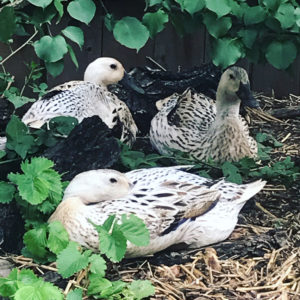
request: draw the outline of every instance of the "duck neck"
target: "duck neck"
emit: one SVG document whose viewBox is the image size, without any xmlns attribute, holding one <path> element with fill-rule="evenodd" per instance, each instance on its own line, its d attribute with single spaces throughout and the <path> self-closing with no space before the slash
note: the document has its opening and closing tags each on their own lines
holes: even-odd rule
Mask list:
<svg viewBox="0 0 300 300">
<path fill-rule="evenodd" d="M 216 119 L 220 118 L 224 120 L 226 118 L 237 118 L 239 114 L 240 100 L 236 95 L 229 94 L 224 91 L 219 91 L 218 89 L 217 93 L 216 110 Z"/>
</svg>

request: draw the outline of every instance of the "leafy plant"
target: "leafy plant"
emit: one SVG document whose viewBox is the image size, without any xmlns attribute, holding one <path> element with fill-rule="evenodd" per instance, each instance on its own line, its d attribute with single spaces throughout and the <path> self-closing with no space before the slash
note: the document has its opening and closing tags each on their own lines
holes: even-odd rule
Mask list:
<svg viewBox="0 0 300 300">
<path fill-rule="evenodd" d="M 292 162 L 290 157 L 288 157 L 283 160 L 275 162 L 271 161 L 270 153 L 274 148 L 282 146 L 282 143 L 278 142 L 273 136 L 265 133 L 258 133 L 256 137 L 258 145 L 258 160 L 246 157 L 237 162 L 230 162 L 218 163 L 211 160 L 207 162 L 202 162 L 196 161 L 187 154 L 179 151 L 174 151 L 174 155 L 172 156 L 153 154 L 146 155 L 140 151 L 130 150 L 127 145 L 122 145 L 122 150 L 120 158 L 120 162 L 127 170 L 131 170 L 140 168 L 157 167 L 176 165 L 193 165 L 193 169 L 191 171 L 196 173 L 201 176 L 209 178 L 219 178 L 223 176 L 229 181 L 240 184 L 245 180 L 249 180 L 262 178 L 271 183 L 283 183 L 288 186 L 298 178 L 300 174 L 300 168 L 298 167 Z"/>
<path fill-rule="evenodd" d="M 236 1 L 230 0 L 222 1 L 212 0 L 208 1 L 202 0 L 145 0 L 145 13 L 141 21 L 132 17 L 124 17 L 117 21 L 112 13 L 107 12 L 105 26 L 113 32 L 115 39 L 125 46 L 139 50 L 144 46 L 150 37 L 152 38 L 164 29 L 168 21 L 174 26 L 179 35 L 183 36 L 198 29 L 203 23 L 210 35 L 212 60 L 216 65 L 224 68 L 234 63 L 239 59 L 245 57 L 254 62 L 267 62 L 279 69 L 287 69 L 298 56 L 300 24 L 300 5 L 295 1 L 289 1 L 285 0 L 273 1 L 262 0 L 253 6 L 247 1 Z"/>
<path fill-rule="evenodd" d="M 63 189 L 63 184 L 61 181 L 61 176 L 53 169 L 54 163 L 46 158 L 37 157 L 31 159 L 31 163 L 27 160 L 21 163 L 21 169 L 24 174 L 12 173 L 8 175 L 9 182 L 0 182 L 0 203 L 8 203 L 15 199 L 20 207 L 28 228 L 32 225 L 42 224 L 55 209 L 60 201 L 61 201 Z"/>
<path fill-rule="evenodd" d="M 149 281 L 138 281 L 130 284 L 120 281 L 112 282 L 105 278 L 107 266 L 102 255 L 106 255 L 111 261 L 118 262 L 124 257 L 128 241 L 138 246 L 146 246 L 150 239 L 149 232 L 142 220 L 133 215 L 121 215 L 119 219 L 112 215 L 101 225 L 94 225 L 99 234 L 99 247 L 101 254 L 93 254 L 91 250 L 85 250 L 78 244 L 69 240 L 68 233 L 60 222 L 45 223 L 50 214 L 54 211 L 62 198 L 63 185 L 60 175 L 53 169 L 54 163 L 46 158 L 36 157 L 22 162 L 21 167 L 23 174 L 13 173 L 8 174 L 9 182 L 0 182 L 0 201 L 7 204 L 14 199 L 20 207 L 28 229 L 23 238 L 25 246 L 22 252 L 25 256 L 34 258 L 38 263 L 44 263 L 56 261 L 59 272 L 63 278 L 67 278 L 84 269 L 89 269 L 89 286 L 86 294 L 107 299 L 141 299 L 154 293 L 154 289 Z M 46 282 L 34 275 L 32 271 L 14 269 L 7 278 L 0 278 L 0 295 L 14 299 L 45 299 L 47 294 L 54 299 L 63 299 L 63 295 L 59 289 L 51 284 Z M 82 299 L 82 290 L 76 289 L 67 298 L 71 299 L 75 295 Z"/>
<path fill-rule="evenodd" d="M 6 128 L 7 143 L 6 144 L 6 152 L 8 153 L 3 154 L 0 158 L 6 159 L 7 158 L 11 159 L 19 156 L 23 159 L 31 155 L 39 153 L 43 150 L 43 146 L 47 147 L 51 147 L 55 145 L 60 139 L 68 136 L 69 134 L 78 123 L 78 119 L 71 117 L 66 117 L 62 116 L 51 119 L 48 124 L 43 125 L 41 129 L 32 131 L 16 116 L 12 115 L 10 120 Z"/>
</svg>

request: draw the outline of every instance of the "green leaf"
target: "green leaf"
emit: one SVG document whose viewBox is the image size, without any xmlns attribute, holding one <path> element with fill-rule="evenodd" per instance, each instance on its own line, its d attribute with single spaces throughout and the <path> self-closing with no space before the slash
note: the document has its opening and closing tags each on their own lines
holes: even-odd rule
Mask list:
<svg viewBox="0 0 300 300">
<path fill-rule="evenodd" d="M 288 40 L 284 41 L 277 41 L 275 40 L 270 43 L 267 48 L 266 51 L 265 55 L 268 62 L 278 69 L 285 69 L 289 67 L 293 62 L 297 56 L 297 48 L 293 41 Z"/>
<path fill-rule="evenodd" d="M 52 6 L 49 6 L 44 9 L 39 7 L 35 7 L 33 11 L 32 18 L 31 16 L 30 22 L 34 25 L 38 27 L 39 26 L 42 24 L 46 23 L 51 24 L 51 21 L 57 13 L 57 12 L 54 6 L 50 5 Z"/>
<path fill-rule="evenodd" d="M 99 255 L 95 254 L 94 254 L 89 257 L 90 267 L 90 272 L 93 273 L 97 274 L 102 277 L 106 276 L 105 275 L 105 272 L 107 268 L 105 260 Z"/>
<path fill-rule="evenodd" d="M 0 277 L 0 295 L 4 297 L 9 297 L 14 295 L 18 288 L 18 281 L 17 283 L 18 274 L 19 270 L 16 268 L 14 268 L 6 278 Z"/>
<path fill-rule="evenodd" d="M 20 196 L 25 200 L 33 205 L 38 204 L 42 202 L 48 197 L 51 192 L 54 192 L 61 197 L 62 191 L 61 177 L 55 170 L 51 169 L 53 166 L 53 162 L 45 158 L 40 157 L 36 157 L 31 159 L 31 164 L 27 161 L 21 163 L 21 168 L 25 174 L 15 174 L 11 173 L 7 176 L 13 183 L 17 184 Z"/>
<path fill-rule="evenodd" d="M 61 252 L 62 250 L 66 248 L 69 242 L 69 237 L 67 232 L 61 223 L 57 221 L 53 221 L 55 222 L 51 222 L 48 226 L 49 231 L 49 235 L 47 243 L 47 247 L 54 253 L 57 254 Z"/>
<path fill-rule="evenodd" d="M 78 251 L 78 244 L 74 242 L 71 241 L 67 247 L 58 254 L 57 259 L 57 265 L 59 274 L 61 274 L 63 278 L 67 278 L 84 268 L 88 265 L 88 257 L 82 254 Z"/>
<path fill-rule="evenodd" d="M 111 32 L 112 32 L 116 22 L 116 20 L 115 20 L 113 15 L 108 13 L 107 13 L 104 18 L 104 23 L 107 29 Z"/>
<path fill-rule="evenodd" d="M 254 7 L 250 7 L 246 10 L 245 11 L 244 18 L 244 22 L 246 26 L 260 23 L 265 20 L 267 15 L 265 10 L 260 6 L 252 6 Z"/>
<path fill-rule="evenodd" d="M 105 221 L 102 226 L 102 228 L 108 232 L 109 232 L 116 218 L 116 216 L 114 215 L 110 215 Z"/>
<path fill-rule="evenodd" d="M 5 6 L 0 12 L 0 41 L 5 42 L 7 42 L 11 37 L 14 33 L 16 29 L 16 19 L 13 6 L 11 7 Z"/>
<path fill-rule="evenodd" d="M 61 74 L 64 68 L 64 63 L 63 59 L 56 62 L 50 63 L 46 62 L 45 65 L 48 72 L 54 77 L 55 77 Z"/>
<path fill-rule="evenodd" d="M 6 148 L 14 151 L 24 159 L 26 155 L 34 143 L 34 138 L 28 134 L 28 129 L 26 125 L 22 123 L 20 119 L 17 116 L 13 115 L 12 116 L 6 128 L 6 133 L 7 139 Z"/>
<path fill-rule="evenodd" d="M 130 214 L 128 218 L 124 213 L 122 216 L 122 224 L 120 225 L 120 229 L 127 240 L 128 240 L 132 243 L 138 246 L 146 246 L 149 244 L 150 240 L 150 236 L 149 231 L 144 223 L 141 219 L 136 216 L 132 214 Z"/>
<path fill-rule="evenodd" d="M 92 295 L 101 293 L 101 291 L 108 288 L 112 286 L 112 283 L 108 280 L 99 276 L 98 274 L 90 274 L 89 278 L 90 284 L 89 284 L 87 293 L 88 295 Z"/>
<path fill-rule="evenodd" d="M 74 42 L 77 43 L 80 48 L 81 48 L 84 43 L 84 36 L 83 32 L 79 27 L 73 26 L 69 26 L 62 30 L 62 34 L 63 34 L 68 38 Z"/>
<path fill-rule="evenodd" d="M 16 90 L 15 90 L 12 88 L 3 92 L 4 96 L 14 105 L 15 109 L 16 109 L 23 106 L 25 104 L 29 102 L 35 102 L 35 99 L 33 98 L 29 98 L 24 96 L 20 96 L 16 94 Z"/>
<path fill-rule="evenodd" d="M 50 130 L 54 131 L 64 136 L 68 136 L 78 123 L 78 121 L 75 117 L 63 116 L 58 116 L 60 117 L 55 117 L 50 120 L 49 125 Z"/>
<path fill-rule="evenodd" d="M 115 281 L 111 282 L 111 286 L 105 288 L 101 291 L 100 296 L 101 298 L 108 299 L 113 299 L 111 298 L 115 296 L 117 299 L 118 295 L 120 297 L 119 293 L 121 292 L 121 293 L 123 297 L 122 299 L 133 299 L 132 296 L 134 294 L 130 293 L 130 296 L 127 296 L 127 294 L 123 293 L 127 291 L 127 289 L 125 289 L 127 285 L 125 282 L 118 280 L 119 281 Z"/>
<path fill-rule="evenodd" d="M 105 254 L 111 261 L 116 262 L 120 261 L 124 256 L 126 251 L 127 246 L 127 242 L 122 232 L 117 225 L 116 223 L 114 226 L 111 234 L 109 233 L 101 226 L 94 225 L 99 235 L 100 249 L 101 253 Z"/>
<path fill-rule="evenodd" d="M 176 2 L 180 4 L 182 10 L 186 10 L 188 12 L 192 15 L 200 11 L 204 8 L 205 4 L 205 0 L 175 0 Z"/>
<path fill-rule="evenodd" d="M 44 8 L 48 6 L 52 1 L 53 0 L 29 0 L 27 1 L 34 5 L 40 7 Z"/>
<path fill-rule="evenodd" d="M 0 150 L 0 159 L 1 159 L 6 156 L 6 152 L 4 150 Z"/>
<path fill-rule="evenodd" d="M 59 14 L 59 16 L 61 19 L 64 13 L 64 9 L 63 6 L 61 2 L 65 0 L 54 0 L 54 5 Z"/>
<path fill-rule="evenodd" d="M 75 289 L 71 291 L 67 294 L 66 300 L 82 300 L 82 289 L 78 288 Z"/>
<path fill-rule="evenodd" d="M 291 27 L 294 25 L 295 21 L 295 13 L 294 15 L 295 9 L 293 5 L 289 3 L 285 3 L 280 5 L 274 17 L 280 22 L 282 29 L 286 29 Z"/>
<path fill-rule="evenodd" d="M 36 53 L 38 57 L 44 60 L 45 62 L 50 63 L 56 62 L 63 58 L 64 55 L 68 52 L 67 45 L 67 44 L 64 38 L 60 35 L 53 37 L 47 35 L 45 36 L 44 36 L 39 40 L 34 43 L 34 48 Z"/>
<path fill-rule="evenodd" d="M 46 247 L 47 243 L 46 238 L 46 225 L 42 226 L 38 228 L 32 229 L 26 232 L 23 237 L 24 243 L 29 251 L 35 256 L 39 258 L 42 258 L 46 256 L 47 252 Z"/>
<path fill-rule="evenodd" d="M 77 20 L 78 20 L 86 24 L 89 24 L 91 20 L 92 20 L 94 16 L 96 11 L 96 7 L 93 1 L 91 0 L 75 0 L 71 2 L 70 2 L 68 6 L 67 7 L 67 11 L 69 12 L 70 16 Z"/>
<path fill-rule="evenodd" d="M 155 294 L 155 289 L 151 282 L 148 280 L 135 280 L 128 286 L 129 290 L 134 294 L 135 299 L 139 300 L 150 296 Z"/>
<path fill-rule="evenodd" d="M 221 66 L 222 68 L 226 68 L 226 67 L 235 63 L 239 59 L 245 56 L 245 52 L 242 45 L 240 41 L 236 39 L 224 38 L 220 39 L 214 40 L 212 52 L 213 62 L 216 66 Z"/>
<path fill-rule="evenodd" d="M 272 11 L 276 11 L 278 8 L 281 2 L 281 0 L 264 0 L 262 1 L 263 3 L 268 9 Z"/>
<path fill-rule="evenodd" d="M 157 33 L 161 32 L 164 28 L 164 25 L 167 21 L 168 23 L 168 15 L 161 9 L 154 13 L 146 13 L 143 18 L 143 24 L 146 25 L 150 33 L 150 37 L 153 38 Z"/>
<path fill-rule="evenodd" d="M 0 203 L 8 203 L 13 199 L 14 195 L 16 189 L 15 188 L 12 184 L 6 182 L 0 181 Z"/>
<path fill-rule="evenodd" d="M 133 17 L 124 17 L 116 23 L 114 28 L 113 30 L 113 34 L 116 40 L 123 45 L 127 47 L 132 49 L 136 49 L 137 51 L 145 45 L 149 38 L 149 34 L 150 34 L 146 26 L 145 26 L 137 19 Z"/>
<path fill-rule="evenodd" d="M 44 282 L 41 278 L 40 280 L 36 282 L 32 285 L 26 286 L 24 286 L 19 289 L 18 290 L 14 296 L 14 300 L 40 300 L 49 299 L 62 300 L 64 299 L 63 295 L 59 289 L 59 288 L 55 286 L 49 282 Z"/>
<path fill-rule="evenodd" d="M 204 14 L 203 19 L 204 24 L 205 24 L 208 31 L 213 37 L 218 38 L 224 36 L 232 26 L 232 22 L 230 17 L 222 17 L 218 19 L 216 15 L 216 14 L 207 12 L 209 13 Z"/>
<path fill-rule="evenodd" d="M 300 8 L 298 7 L 297 7 L 294 12 L 296 20 L 296 23 L 299 28 L 300 26 Z"/>
<path fill-rule="evenodd" d="M 76 55 L 72 47 L 68 44 L 67 45 L 68 51 L 72 61 L 76 67 L 77 69 L 79 65 L 77 60 Z"/>
<path fill-rule="evenodd" d="M 253 29 L 242 29 L 237 32 L 238 36 L 241 37 L 244 44 L 247 48 L 251 49 L 256 39 L 258 33 L 257 30 Z"/>
<path fill-rule="evenodd" d="M 206 0 L 206 8 L 213 12 L 217 14 L 218 18 L 223 16 L 231 12 L 231 8 L 229 5 L 229 4 L 228 0 L 221 0 L 223 1 L 217 0 Z"/>
<path fill-rule="evenodd" d="M 228 181 L 233 182 L 239 184 L 243 183 L 242 182 L 242 177 L 239 172 L 239 169 L 234 165 L 230 162 L 226 162 L 222 164 L 222 169 L 224 177 L 225 176 Z"/>
<path fill-rule="evenodd" d="M 146 3 L 147 7 L 151 7 L 156 5 L 159 4 L 160 4 L 164 1 L 162 0 L 146 0 Z"/>
</svg>

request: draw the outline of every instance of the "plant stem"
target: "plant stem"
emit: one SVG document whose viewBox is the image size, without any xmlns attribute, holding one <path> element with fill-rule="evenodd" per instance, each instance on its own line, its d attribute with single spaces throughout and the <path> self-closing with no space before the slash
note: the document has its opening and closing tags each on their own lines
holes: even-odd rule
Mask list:
<svg viewBox="0 0 300 300">
<path fill-rule="evenodd" d="M 102 0 L 100 0 L 100 3 L 105 12 L 105 14 L 109 14 L 109 12 L 105 5 L 104 4 Z"/>
<path fill-rule="evenodd" d="M 15 50 L 3 60 L 2 60 L 0 64 L 2 67 L 3 69 L 3 64 L 13 56 L 27 45 L 36 35 L 38 33 L 36 29 L 35 30 L 35 31 L 33 35 L 24 43 L 18 48 Z"/>
</svg>

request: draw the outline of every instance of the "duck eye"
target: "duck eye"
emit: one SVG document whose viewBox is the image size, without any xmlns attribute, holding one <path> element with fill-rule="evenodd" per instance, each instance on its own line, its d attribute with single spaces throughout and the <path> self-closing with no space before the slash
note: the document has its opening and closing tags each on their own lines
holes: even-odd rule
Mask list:
<svg viewBox="0 0 300 300">
<path fill-rule="evenodd" d="M 111 64 L 110 67 L 112 69 L 117 69 L 117 65 L 115 64 Z"/>
<path fill-rule="evenodd" d="M 231 74 L 229 75 L 230 79 L 234 80 L 235 78 L 233 74 Z"/>
<path fill-rule="evenodd" d="M 114 178 L 110 178 L 110 182 L 112 183 L 116 183 L 118 181 Z"/>
</svg>

